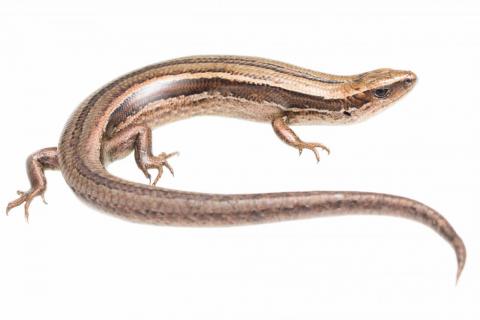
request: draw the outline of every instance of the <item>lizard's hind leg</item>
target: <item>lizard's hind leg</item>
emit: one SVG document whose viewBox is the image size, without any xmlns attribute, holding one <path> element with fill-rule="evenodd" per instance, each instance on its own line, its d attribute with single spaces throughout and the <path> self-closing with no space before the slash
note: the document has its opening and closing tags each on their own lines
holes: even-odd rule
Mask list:
<svg viewBox="0 0 480 320">
<path fill-rule="evenodd" d="M 155 156 L 152 152 L 152 132 L 150 128 L 146 126 L 139 125 L 124 129 L 115 134 L 111 139 L 105 141 L 104 148 L 104 153 L 106 157 L 110 161 L 118 159 L 126 155 L 132 150 L 134 151 L 135 160 L 139 169 L 140 169 L 153 186 L 155 185 L 161 177 L 163 173 L 163 168 L 165 167 L 171 172 L 172 176 L 175 173 L 167 160 L 171 157 L 177 155 L 178 152 L 167 153 L 163 152 Z M 152 182 L 150 173 L 147 171 L 150 169 L 157 169 L 158 172 L 156 177 Z"/>
<path fill-rule="evenodd" d="M 21 191 L 17 191 L 17 193 L 20 197 L 8 204 L 6 211 L 7 215 L 10 210 L 24 203 L 25 203 L 25 218 L 28 223 L 29 211 L 28 211 L 31 201 L 37 196 L 41 196 L 45 204 L 44 194 L 46 189 L 47 183 L 44 170 L 49 169 L 55 170 L 59 168 L 58 155 L 58 151 L 56 147 L 42 149 L 30 155 L 27 159 L 26 165 L 28 177 L 30 181 L 31 186 L 29 190 L 25 192 Z"/>
</svg>

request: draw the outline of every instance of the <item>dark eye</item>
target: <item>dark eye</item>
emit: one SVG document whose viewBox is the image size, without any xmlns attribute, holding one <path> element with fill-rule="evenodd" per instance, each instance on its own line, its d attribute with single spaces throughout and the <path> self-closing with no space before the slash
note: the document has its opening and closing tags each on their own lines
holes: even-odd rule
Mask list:
<svg viewBox="0 0 480 320">
<path fill-rule="evenodd" d="M 379 88 L 374 91 L 374 96 L 378 98 L 383 98 L 387 97 L 390 91 L 388 88 Z"/>
</svg>

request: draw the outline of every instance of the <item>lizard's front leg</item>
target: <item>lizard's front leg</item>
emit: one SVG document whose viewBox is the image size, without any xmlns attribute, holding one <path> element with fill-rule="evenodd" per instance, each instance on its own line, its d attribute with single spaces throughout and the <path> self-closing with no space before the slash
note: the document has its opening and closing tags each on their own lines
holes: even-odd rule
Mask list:
<svg viewBox="0 0 480 320">
<path fill-rule="evenodd" d="M 122 157 L 129 153 L 133 148 L 136 163 L 139 168 L 149 180 L 152 185 L 156 185 L 163 173 L 163 167 L 165 167 L 171 172 L 172 176 L 174 173 L 173 169 L 168 162 L 167 159 L 178 154 L 178 152 L 168 153 L 161 153 L 155 157 L 152 153 L 152 132 L 150 128 L 146 126 L 136 126 L 124 129 L 113 135 L 112 138 L 104 142 L 104 155 L 110 160 L 114 160 Z M 151 177 L 148 171 L 150 169 L 158 169 L 158 174 L 152 183 Z"/>
<path fill-rule="evenodd" d="M 274 131 L 281 140 L 287 144 L 293 147 L 298 149 L 300 154 L 302 153 L 303 149 L 308 149 L 314 152 L 317 162 L 321 159 L 320 158 L 317 148 L 320 148 L 324 150 L 328 153 L 331 151 L 324 145 L 320 143 L 311 143 L 302 141 L 290 127 L 286 124 L 287 116 L 277 118 L 272 121 L 272 126 Z"/>
<path fill-rule="evenodd" d="M 17 191 L 17 193 L 20 197 L 8 204 L 6 211 L 7 215 L 11 209 L 25 203 L 25 218 L 28 223 L 29 214 L 28 210 L 31 202 L 36 196 L 41 196 L 45 204 L 44 194 L 46 190 L 47 183 L 44 171 L 46 169 L 51 169 L 55 170 L 59 168 L 58 155 L 58 151 L 56 147 L 52 147 L 39 150 L 28 157 L 26 164 L 28 177 L 30 181 L 31 187 L 27 192 Z"/>
</svg>

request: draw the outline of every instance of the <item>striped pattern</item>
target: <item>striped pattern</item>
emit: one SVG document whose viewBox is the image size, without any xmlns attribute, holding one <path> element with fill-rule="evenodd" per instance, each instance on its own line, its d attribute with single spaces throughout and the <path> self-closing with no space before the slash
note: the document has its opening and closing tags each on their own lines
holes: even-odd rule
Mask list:
<svg viewBox="0 0 480 320">
<path fill-rule="evenodd" d="M 138 222 L 174 225 L 236 225 L 340 214 L 373 213 L 405 217 L 426 224 L 445 238 L 455 249 L 460 273 L 465 261 L 465 249 L 461 240 L 447 221 L 434 210 L 416 201 L 390 195 L 356 192 L 296 192 L 265 194 L 222 195 L 177 191 L 130 182 L 110 175 L 102 162 L 105 142 L 120 131 L 140 125 L 153 126 L 200 114 L 215 114 L 268 122 L 279 117 L 285 117 L 289 123 L 307 124 L 312 123 L 342 124 L 367 118 L 394 102 L 410 90 L 414 76 L 412 72 L 383 69 L 352 76 L 337 76 L 321 73 L 266 59 L 228 56 L 207 56 L 182 58 L 146 67 L 123 76 L 100 89 L 84 101 L 74 113 L 65 127 L 58 149 L 60 167 L 66 181 L 76 194 L 94 205 L 120 217 Z M 375 96 L 376 89 L 389 89 L 389 96 L 382 100 Z M 128 150 L 133 148 L 129 141 L 122 141 Z"/>
</svg>

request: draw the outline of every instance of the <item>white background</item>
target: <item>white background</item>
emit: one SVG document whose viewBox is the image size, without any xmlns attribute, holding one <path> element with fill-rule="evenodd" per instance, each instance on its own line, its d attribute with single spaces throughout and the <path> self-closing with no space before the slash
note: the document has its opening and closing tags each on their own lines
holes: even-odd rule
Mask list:
<svg viewBox="0 0 480 320">
<path fill-rule="evenodd" d="M 1 167 L 0 200 L 3 207 L 16 196 L 15 191 L 28 186 L 23 163 L 28 154 L 42 147 L 54 146 L 68 117 L 81 100 L 104 83 L 141 66 L 176 57 L 197 54 L 229 54 L 262 56 L 333 74 L 353 74 L 381 67 L 413 70 L 420 78 L 414 90 L 390 109 L 364 123 L 348 126 L 295 128 L 303 140 L 325 142 L 333 151 L 317 165 L 312 154 L 306 151 L 299 159 L 297 152 L 281 143 L 267 124 L 212 117 L 187 120 L 157 129 L 154 134 L 154 152 L 181 150 L 181 155 L 171 161 L 176 171 L 175 179 L 165 173 L 161 186 L 197 191 L 231 193 L 306 190 L 356 190 L 386 192 L 414 198 L 434 207 L 447 217 L 463 238 L 469 253 L 465 270 L 458 287 L 454 282 L 456 268 L 454 254 L 446 242 L 426 227 L 410 221 L 380 216 L 328 218 L 247 227 L 208 229 L 180 228 L 138 225 L 119 220 L 89 207 L 75 197 L 58 172 L 48 172 L 47 207 L 38 199 L 32 204 L 30 225 L 24 223 L 22 209 L 13 210 L 10 217 L 0 216 L 0 319 L 452 319 L 479 319 L 480 261 L 479 103 L 480 11 L 476 1 L 292 1 L 284 3 L 273 1 L 139 1 L 119 2 L 82 1 L 77 4 L 48 0 L 42 1 L 1 1 L 0 8 Z M 131 156 L 109 167 L 113 173 L 135 181 L 144 181 Z"/>
</svg>

